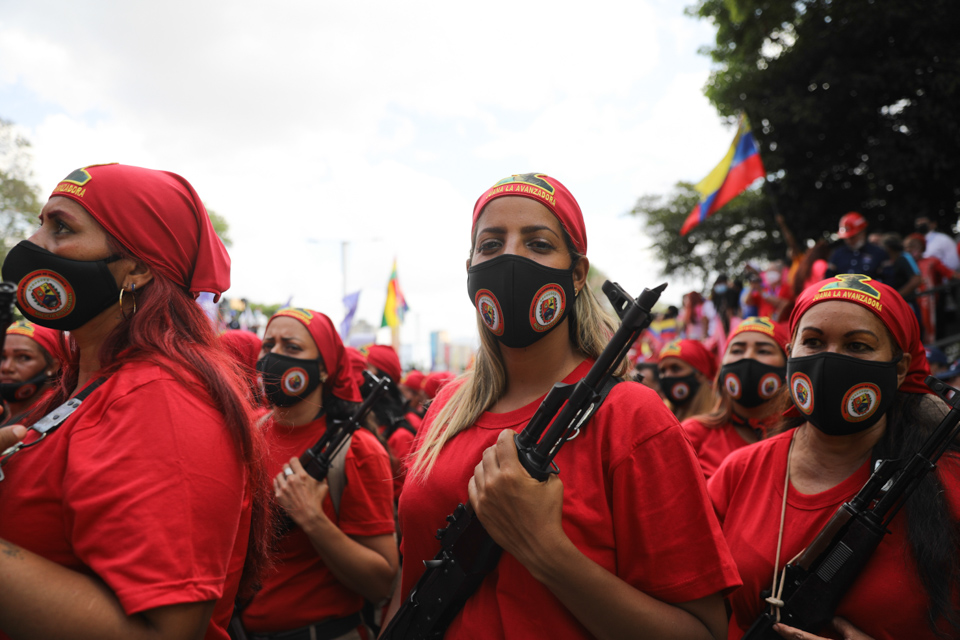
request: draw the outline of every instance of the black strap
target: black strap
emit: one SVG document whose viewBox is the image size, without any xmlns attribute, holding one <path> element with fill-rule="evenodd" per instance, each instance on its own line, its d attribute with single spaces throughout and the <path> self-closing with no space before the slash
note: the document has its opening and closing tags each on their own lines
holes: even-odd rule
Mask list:
<svg viewBox="0 0 960 640">
<path fill-rule="evenodd" d="M 247 633 L 247 637 L 251 640 L 333 640 L 359 627 L 362 623 L 360 611 L 345 617 L 326 621 L 287 631 L 265 634 Z"/>
</svg>

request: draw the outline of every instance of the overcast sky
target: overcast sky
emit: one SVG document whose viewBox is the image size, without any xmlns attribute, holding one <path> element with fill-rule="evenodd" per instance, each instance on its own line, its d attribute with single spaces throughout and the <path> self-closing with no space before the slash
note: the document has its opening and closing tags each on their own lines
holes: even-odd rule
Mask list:
<svg viewBox="0 0 960 640">
<path fill-rule="evenodd" d="M 434 329 L 465 338 L 475 334 L 474 311 L 466 293 L 465 266 L 473 201 L 488 187 L 507 175 L 537 171 L 560 178 L 578 199 L 587 221 L 590 261 L 635 295 L 660 281 L 659 267 L 644 249 L 650 245 L 638 220 L 626 215 L 639 195 L 667 192 L 677 180 L 699 181 L 723 156 L 733 136 L 701 94 L 711 63 L 696 50 L 714 40 L 712 25 L 684 16 L 682 0 L 484 3 L 279 1 L 58 2 L 1 0 L 0 9 L 0 117 L 21 124 L 33 145 L 35 179 L 44 196 L 72 169 L 112 161 L 174 171 L 190 180 L 207 205 L 229 221 L 233 264 L 230 297 L 311 307 L 340 320 L 342 290 L 362 290 L 359 316 L 378 326 L 393 257 L 411 310 L 401 338 L 422 345 Z M 663 298 L 676 303 L 688 285 L 677 283 Z"/>
</svg>

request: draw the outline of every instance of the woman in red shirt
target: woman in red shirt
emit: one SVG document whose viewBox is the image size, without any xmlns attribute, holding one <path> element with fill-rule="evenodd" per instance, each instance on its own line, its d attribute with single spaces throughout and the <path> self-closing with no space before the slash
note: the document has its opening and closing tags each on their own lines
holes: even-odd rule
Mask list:
<svg viewBox="0 0 960 640">
<path fill-rule="evenodd" d="M 728 454 L 735 450 L 760 440 L 779 419 L 779 401 L 785 388 L 784 381 L 786 360 L 785 349 L 789 339 L 785 327 L 767 317 L 753 317 L 743 320 L 733 332 L 727 343 L 717 381 L 719 400 L 717 408 L 711 413 L 692 417 L 682 423 L 698 455 L 705 477 L 710 478 Z"/>
<path fill-rule="evenodd" d="M 804 549 L 843 503 L 849 501 L 866 481 L 878 459 L 908 459 L 946 413 L 946 407 L 923 384 L 928 368 L 915 317 L 900 295 L 891 288 L 861 275 L 844 274 L 817 283 L 800 294 L 789 323 L 792 341 L 786 376 L 794 406 L 783 433 L 731 453 L 707 484 L 745 586 L 731 595 L 730 638 L 739 638 L 768 606 L 760 596 L 765 588 L 779 593 L 780 569 Z M 928 474 L 891 524 L 891 533 L 885 537 L 839 605 L 833 627 L 819 631 L 828 637 L 865 637 L 880 639 L 954 637 L 960 632 L 960 596 L 956 529 L 960 511 L 960 453 L 955 445 L 939 460 L 937 472 Z M 780 624 L 774 627 L 786 638 L 816 638 Z"/>
<path fill-rule="evenodd" d="M 587 286 L 586 234 L 579 206 L 562 183 L 542 173 L 511 176 L 485 192 L 475 204 L 468 271 L 468 293 L 477 308 L 481 345 L 472 369 L 441 389 L 418 432 L 415 453 L 400 500 L 399 514 L 404 562 L 401 585 L 391 609 L 406 597 L 439 548 L 435 534 L 458 503 L 469 501 L 483 525 L 505 553 L 449 626 L 445 638 L 682 638 L 723 637 L 725 622 L 721 594 L 739 584 L 709 504 L 696 460 L 679 425 L 653 391 L 633 381 L 617 384 L 579 435 L 560 450 L 555 460 L 562 472 L 542 483 L 531 478 L 520 465 L 512 436 L 527 424 L 545 395 L 558 381 L 573 383 L 583 377 L 612 334 L 612 325 Z"/>
<path fill-rule="evenodd" d="M 42 326 L 70 332 L 61 381 L 30 419 L 52 413 L 69 399 L 80 404 L 54 431 L 18 430 L 26 446 L 3 459 L 0 508 L 0 637 L 131 639 L 227 638 L 226 628 L 243 575 L 254 576 L 263 565 L 267 547 L 266 486 L 261 447 L 242 375 L 220 346 L 212 325 L 193 297 L 200 292 L 219 294 L 229 287 L 229 256 L 215 233 L 199 196 L 185 179 L 172 173 L 115 164 L 79 168 L 59 183 L 41 212 L 39 230 L 11 250 L 3 265 L 3 279 L 18 283 L 17 304 L 27 319 Z"/>
<path fill-rule="evenodd" d="M 7 327 L 2 356 L 0 359 L 0 408 L 0 425 L 21 423 L 32 408 L 38 404 L 50 389 L 60 368 L 59 332 L 22 320 Z"/>
<path fill-rule="evenodd" d="M 389 598 L 398 567 L 390 462 L 385 449 L 371 431 L 361 428 L 353 434 L 340 463 L 335 462 L 326 480 L 320 483 L 305 472 L 298 458 L 324 435 L 330 418 L 347 418 L 362 400 L 345 349 L 331 320 L 323 314 L 305 309 L 286 308 L 276 313 L 267 324 L 257 367 L 263 378 L 265 396 L 273 410 L 262 428 L 270 445 L 268 469 L 275 476 L 273 485 L 276 502 L 297 526 L 286 527 L 276 544 L 274 566 L 263 578 L 260 590 L 250 599 L 239 602 L 242 623 L 253 640 L 273 638 L 359 639 L 364 599 L 377 602 Z"/>
</svg>

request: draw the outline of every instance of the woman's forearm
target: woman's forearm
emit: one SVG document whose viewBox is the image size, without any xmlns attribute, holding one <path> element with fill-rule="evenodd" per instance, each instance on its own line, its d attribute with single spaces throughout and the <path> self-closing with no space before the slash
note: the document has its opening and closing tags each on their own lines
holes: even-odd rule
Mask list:
<svg viewBox="0 0 960 640">
<path fill-rule="evenodd" d="M 201 639 L 207 628 L 214 606 L 212 601 L 162 607 L 134 615 L 126 615 L 114 593 L 97 579 L 71 570 L 6 541 L 0 541 L 0 629 L 15 639 L 32 640 L 71 638 L 79 640 L 138 640 Z"/>
<path fill-rule="evenodd" d="M 524 558 L 523 562 L 535 578 L 546 586 L 563 604 L 594 636 L 600 639 L 624 639 L 640 637 L 652 637 L 668 639 L 688 639 L 721 640 L 726 638 L 727 623 L 722 598 L 718 595 L 677 605 L 670 604 L 656 599 L 634 588 L 580 552 L 565 535 L 552 542 L 548 541 L 536 552 Z"/>
<path fill-rule="evenodd" d="M 362 542 L 347 535 L 326 517 L 318 517 L 313 519 L 303 527 L 314 548 L 325 564 L 339 581 L 347 587 L 374 602 L 390 597 L 398 567 L 398 555 L 394 536 L 386 535 L 361 538 Z"/>
</svg>

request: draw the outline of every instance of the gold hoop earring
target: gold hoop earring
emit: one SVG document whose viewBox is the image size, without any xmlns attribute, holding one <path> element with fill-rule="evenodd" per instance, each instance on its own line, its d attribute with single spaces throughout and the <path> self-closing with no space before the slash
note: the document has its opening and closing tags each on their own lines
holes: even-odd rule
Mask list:
<svg viewBox="0 0 960 640">
<path fill-rule="evenodd" d="M 120 288 L 119 299 L 119 304 L 122 315 L 125 321 L 130 319 L 128 318 L 136 314 L 137 308 L 137 304 L 135 292 L 135 284 L 131 284 L 130 293 L 133 298 L 133 309 L 129 317 L 123 307 L 124 288 Z"/>
</svg>

